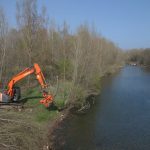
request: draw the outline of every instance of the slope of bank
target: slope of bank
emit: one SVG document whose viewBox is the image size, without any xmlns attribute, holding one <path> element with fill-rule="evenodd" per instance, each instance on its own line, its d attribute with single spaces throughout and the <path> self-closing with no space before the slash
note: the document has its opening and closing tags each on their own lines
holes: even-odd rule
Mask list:
<svg viewBox="0 0 150 150">
<path fill-rule="evenodd" d="M 80 88 L 75 91 L 70 91 L 72 83 L 68 81 L 64 82 L 59 81 L 59 86 L 55 85 L 51 87 L 51 92 L 57 89 L 57 93 L 54 102 L 55 106 L 53 106 L 49 109 L 47 109 L 42 105 L 39 102 L 42 96 L 40 93 L 40 89 L 36 87 L 31 90 L 28 90 L 23 94 L 22 101 L 24 103 L 23 108 L 15 109 L 0 109 L 0 149 L 7 149 L 11 150 L 20 149 L 47 149 L 52 147 L 54 138 L 55 137 L 54 132 L 60 125 L 65 118 L 73 112 L 77 113 L 81 113 L 90 108 L 89 104 L 94 102 L 94 96 L 100 92 L 100 79 L 96 81 L 99 86 L 95 86 L 95 89 L 91 89 L 85 90 Z M 79 99 L 69 100 L 71 92 L 73 92 L 79 95 L 79 96 L 75 98 L 81 98 Z M 105 75 L 108 75 L 116 71 L 116 70 L 105 73 Z M 101 78 L 102 80 L 102 75 Z"/>
<path fill-rule="evenodd" d="M 100 86 L 95 87 L 95 89 L 89 90 L 84 93 L 86 93 L 83 98 L 82 101 L 83 102 L 79 105 L 73 102 L 72 104 L 65 108 L 67 109 L 63 110 L 61 116 L 56 119 L 53 123 L 49 130 L 48 135 L 48 144 L 50 149 L 55 150 L 55 148 L 59 147 L 65 143 L 64 139 L 62 139 L 62 135 L 59 139 L 58 137 L 59 133 L 58 133 L 60 129 L 64 126 L 68 119 L 70 119 L 75 115 L 83 115 L 89 112 L 89 111 L 95 103 L 95 102 L 97 95 L 99 95 L 101 91 L 101 83 L 104 77 L 109 76 L 118 72 L 123 66 L 117 66 L 116 68 L 107 72 L 106 72 L 101 76 L 99 81 L 97 81 L 97 84 Z M 59 142 L 59 146 L 57 145 Z"/>
</svg>

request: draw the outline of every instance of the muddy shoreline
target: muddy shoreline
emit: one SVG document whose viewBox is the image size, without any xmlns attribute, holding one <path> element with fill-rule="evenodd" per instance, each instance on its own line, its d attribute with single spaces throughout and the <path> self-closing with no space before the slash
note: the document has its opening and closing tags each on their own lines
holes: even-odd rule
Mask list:
<svg viewBox="0 0 150 150">
<path fill-rule="evenodd" d="M 88 95 L 85 98 L 85 102 L 80 108 L 75 106 L 76 105 L 70 104 L 72 105 L 68 107 L 61 111 L 60 110 L 60 114 L 51 124 L 50 122 L 51 126 L 49 127 L 49 131 L 47 136 L 48 138 L 48 145 L 47 143 L 48 150 L 60 150 L 65 145 L 65 141 L 63 137 L 66 135 L 62 135 L 61 132 L 65 126 L 68 126 L 67 122 L 69 121 L 67 120 L 73 119 L 75 117 L 79 117 L 79 116 L 87 114 L 92 108 L 92 107 L 95 103 L 97 96 L 100 95 L 101 91 L 100 89 L 96 91 L 90 91 Z M 111 72 L 106 74 L 102 77 L 102 81 L 107 77 L 115 74 L 119 72 L 122 67 L 121 67 L 114 72 Z"/>
<path fill-rule="evenodd" d="M 93 93 L 95 94 L 90 94 L 88 97 L 87 95 L 86 102 L 82 107 L 78 108 L 75 106 L 71 106 L 61 111 L 59 116 L 52 122 L 50 123 L 51 125 L 49 127 L 48 136 L 47 134 L 48 139 L 47 144 L 43 147 L 45 147 L 49 150 L 53 150 L 60 149 L 65 143 L 64 139 L 63 138 L 64 135 L 59 136 L 60 132 L 59 134 L 59 131 L 64 129 L 62 128 L 67 125 L 67 120 L 74 118 L 72 117 L 77 117 L 79 115 L 83 115 L 87 113 L 88 113 L 88 111 L 93 107 L 91 106 L 95 104 L 95 100 L 98 94 L 99 93 Z"/>
</svg>

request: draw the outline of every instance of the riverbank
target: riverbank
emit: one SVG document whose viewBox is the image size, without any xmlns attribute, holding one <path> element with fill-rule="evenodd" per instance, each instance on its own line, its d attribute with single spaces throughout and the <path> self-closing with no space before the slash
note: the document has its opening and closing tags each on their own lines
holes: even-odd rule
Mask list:
<svg viewBox="0 0 150 150">
<path fill-rule="evenodd" d="M 62 148 L 65 143 L 63 136 L 57 136 L 59 135 L 59 131 L 62 130 L 61 128 L 66 125 L 67 120 L 68 120 L 74 117 L 74 115 L 80 116 L 83 115 L 87 114 L 90 109 L 91 109 L 94 104 L 95 106 L 95 101 L 98 95 L 100 95 L 101 91 L 101 81 L 105 78 L 118 72 L 123 66 L 120 66 L 115 69 L 110 70 L 101 76 L 99 82 L 96 84 L 98 85 L 96 89 L 94 90 L 89 90 L 84 98 L 86 100 L 84 101 L 83 101 L 82 105 L 78 105 L 74 104 L 69 106 L 71 107 L 67 107 L 64 111 L 60 112 L 62 113 L 61 116 L 56 119 L 50 127 L 49 134 L 48 133 L 49 144 L 48 144 L 50 149 L 53 150 L 57 149 L 58 147 L 61 148 L 62 145 Z M 59 143 L 59 147 L 58 144 L 58 142 Z"/>
<path fill-rule="evenodd" d="M 54 149 L 56 141 L 55 136 L 57 129 L 59 129 L 69 116 L 69 118 L 74 114 L 79 114 L 77 115 L 85 114 L 91 107 L 95 102 L 95 98 L 100 92 L 101 86 L 100 82 L 104 76 L 108 76 L 117 71 L 112 70 L 106 73 L 102 76 L 96 80 L 96 85 L 94 82 L 94 86 L 92 89 L 86 90 L 80 87 L 79 88 L 75 88 L 73 92 L 77 99 L 70 99 L 70 95 L 72 92 L 69 90 L 72 89 L 72 83 L 68 81 L 64 82 L 60 81 L 58 86 L 57 84 L 51 86 L 49 90 L 53 93 L 57 92 L 55 98 L 55 105 L 49 109 L 47 109 L 42 105 L 39 102 L 42 96 L 39 88 L 35 87 L 23 93 L 22 100 L 24 103 L 23 109 L 14 109 L 0 110 L 0 138 L 1 140 L 0 145 L 0 149 L 12 149 L 10 150 L 17 149 Z"/>
<path fill-rule="evenodd" d="M 149 120 L 150 112 L 150 98 L 149 86 L 150 82 L 150 70 L 146 70 L 140 67 L 125 66 L 119 73 L 112 76 L 107 77 L 103 80 L 101 94 L 96 98 L 96 103 L 90 111 L 89 109 L 89 113 L 82 115 L 71 115 L 63 121 L 59 127 L 55 131 L 55 141 L 54 145 L 56 150 L 64 150 L 69 149 L 74 150 L 81 149 L 91 150 L 103 149 L 108 150 L 112 150 L 129 149 L 127 150 L 140 149 L 145 150 L 149 149 L 150 143 L 149 145 L 150 136 L 149 138 L 150 129 L 149 131 L 150 118 Z"/>
<path fill-rule="evenodd" d="M 24 102 L 23 108 L 15 109 L 11 108 L 5 109 L 0 109 L 0 141 L 1 139 L 0 145 L 0 149 L 8 150 L 24 149 L 22 150 L 29 149 L 35 149 L 39 150 L 44 149 L 49 149 L 53 143 L 49 140 L 52 134 L 51 134 L 60 124 L 68 115 L 73 106 L 65 106 L 65 102 L 59 101 L 59 98 L 62 96 L 59 92 L 55 99 L 56 101 L 55 106 L 54 106 L 49 109 L 47 109 L 42 105 L 39 102 L 41 98 L 41 95 L 38 88 L 36 88 L 32 90 L 29 90 L 23 94 L 22 102 L 23 100 Z M 23 97 L 27 95 L 29 96 L 27 97 Z"/>
<path fill-rule="evenodd" d="M 73 107 L 75 106 L 66 109 L 59 113 L 61 114 L 56 118 L 55 119 L 51 125 L 49 127 L 49 131 L 47 136 L 48 138 L 48 144 L 47 144 L 50 150 L 54 150 L 58 148 L 58 147 L 60 148 L 64 145 L 66 141 L 65 141 L 61 135 L 61 137 L 57 136 L 59 135 L 59 130 L 63 130 L 61 128 L 66 124 L 67 120 L 73 118 L 75 116 L 81 116 L 87 114 L 88 112 L 92 107 L 95 103 L 95 100 L 98 94 L 92 94 L 88 97 L 87 98 L 87 104 L 80 108 L 80 109 L 76 107 Z M 59 142 L 59 146 L 58 144 Z"/>
</svg>

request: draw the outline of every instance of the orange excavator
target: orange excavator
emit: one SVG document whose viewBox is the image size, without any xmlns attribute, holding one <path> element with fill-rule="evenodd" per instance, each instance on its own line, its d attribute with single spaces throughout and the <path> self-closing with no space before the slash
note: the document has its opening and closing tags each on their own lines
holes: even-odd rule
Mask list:
<svg viewBox="0 0 150 150">
<path fill-rule="evenodd" d="M 45 107 L 49 107 L 53 102 L 53 96 L 46 91 L 46 89 L 48 85 L 47 85 L 43 74 L 41 70 L 41 69 L 37 63 L 33 63 L 35 64 L 31 67 L 27 68 L 13 77 L 9 82 L 7 86 L 9 88 L 3 92 L 1 93 L 0 91 L 0 102 L 3 103 L 7 103 L 18 102 L 21 96 L 21 92 L 19 87 L 15 87 L 15 84 L 22 79 L 31 74 L 35 74 L 36 76 L 36 78 L 39 82 L 42 88 L 43 98 L 44 99 L 40 100 L 40 103 L 45 105 Z"/>
</svg>

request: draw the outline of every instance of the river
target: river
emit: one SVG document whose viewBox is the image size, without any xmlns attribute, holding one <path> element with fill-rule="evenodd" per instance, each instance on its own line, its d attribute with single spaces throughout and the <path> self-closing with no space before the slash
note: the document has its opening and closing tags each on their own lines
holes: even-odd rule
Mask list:
<svg viewBox="0 0 150 150">
<path fill-rule="evenodd" d="M 56 145 L 56 149 L 73 150 L 150 150 L 150 71 L 144 69 L 139 67 L 126 66 L 118 73 L 103 80 L 101 94 L 97 97 L 96 102 L 92 109 L 88 113 L 84 115 L 75 115 L 63 123 L 62 127 L 57 130 L 57 137 L 62 140 L 58 140 Z"/>
</svg>

